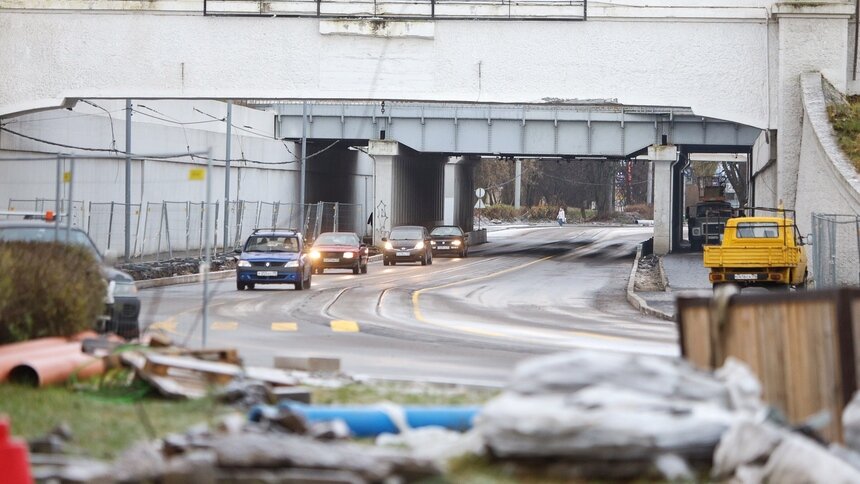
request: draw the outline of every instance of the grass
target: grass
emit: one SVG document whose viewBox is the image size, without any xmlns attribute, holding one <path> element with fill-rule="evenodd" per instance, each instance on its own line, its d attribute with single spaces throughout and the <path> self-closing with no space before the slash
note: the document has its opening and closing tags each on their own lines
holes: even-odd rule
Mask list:
<svg viewBox="0 0 860 484">
<path fill-rule="evenodd" d="M 63 422 L 72 429 L 73 439 L 70 449 L 71 453 L 112 460 L 133 443 L 140 440 L 163 437 L 171 433 L 182 433 L 192 426 L 202 423 L 212 424 L 220 417 L 234 410 L 209 398 L 189 401 L 164 399 L 153 395 L 140 398 L 136 391 L 124 391 L 120 388 L 80 391 L 64 387 L 35 388 L 0 383 L 0 414 L 10 415 L 13 435 L 28 439 L 44 435 Z M 498 391 L 411 384 L 382 383 L 373 385 L 353 384 L 337 389 L 313 388 L 313 402 L 323 404 L 368 404 L 386 401 L 400 404 L 439 405 L 481 404 L 494 396 Z"/>
<path fill-rule="evenodd" d="M 60 423 L 67 423 L 73 434 L 71 452 L 97 458 L 112 459 L 134 442 L 154 437 L 161 437 L 174 432 L 182 432 L 196 424 L 210 421 L 217 416 L 228 412 L 230 408 L 216 404 L 210 399 L 190 401 L 170 401 L 154 397 L 144 398 L 135 403 L 121 400 L 114 397 L 104 398 L 92 393 L 78 392 L 62 387 L 33 388 L 2 383 L 0 387 L 0 414 L 9 415 L 13 434 L 28 439 L 44 435 Z M 150 435 L 147 429 L 147 419 L 155 435 Z"/>
<path fill-rule="evenodd" d="M 849 96 L 847 105 L 832 105 L 828 106 L 828 112 L 832 126 L 837 136 L 840 147 L 853 163 L 857 171 L 860 172 L 860 96 Z"/>
</svg>

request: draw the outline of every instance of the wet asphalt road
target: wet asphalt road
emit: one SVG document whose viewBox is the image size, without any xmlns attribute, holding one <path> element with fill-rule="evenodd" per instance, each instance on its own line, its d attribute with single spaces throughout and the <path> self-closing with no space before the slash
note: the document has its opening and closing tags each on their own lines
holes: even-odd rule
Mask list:
<svg viewBox="0 0 860 484">
<path fill-rule="evenodd" d="M 332 271 L 314 277 L 309 291 L 295 291 L 291 285 L 258 286 L 255 291 L 237 291 L 233 279 L 210 282 L 211 298 L 207 330 L 207 347 L 236 347 L 247 364 L 270 366 L 276 354 L 340 357 L 344 372 L 381 378 L 492 384 L 504 384 L 515 364 L 525 357 L 573 348 L 591 348 L 661 354 L 677 354 L 675 324 L 641 315 L 626 303 L 625 289 L 636 244 L 651 236 L 651 229 L 635 227 L 549 226 L 510 229 L 489 233 L 489 243 L 471 248 L 468 259 L 435 257 L 432 265 L 404 264 L 385 268 L 380 262 L 370 263 L 369 274 L 355 275 L 347 271 Z M 199 347 L 202 340 L 202 284 L 189 284 L 142 290 L 142 325 L 150 331 L 163 331 L 178 341 Z"/>
</svg>

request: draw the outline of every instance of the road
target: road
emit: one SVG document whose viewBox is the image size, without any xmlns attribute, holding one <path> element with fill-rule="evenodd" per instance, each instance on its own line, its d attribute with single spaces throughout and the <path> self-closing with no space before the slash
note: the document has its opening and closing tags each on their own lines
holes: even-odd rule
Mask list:
<svg viewBox="0 0 860 484">
<path fill-rule="evenodd" d="M 432 266 L 404 264 L 385 268 L 380 262 L 371 263 L 368 274 L 334 271 L 314 276 L 310 291 L 296 291 L 287 285 L 258 286 L 255 291 L 236 291 L 234 279 L 211 282 L 207 347 L 237 347 L 247 364 L 271 366 L 274 354 L 341 357 L 343 371 L 379 378 L 476 383 L 497 385 L 505 383 L 514 365 L 525 357 L 573 348 L 589 348 L 677 355 L 675 324 L 639 314 L 626 303 L 625 290 L 635 244 L 649 237 L 652 229 L 635 227 L 556 226 L 513 228 L 489 233 L 489 243 L 471 248 L 468 259 L 435 257 Z M 192 346 L 201 345 L 202 284 L 187 284 L 142 290 L 142 325 L 150 330 L 160 330 Z"/>
</svg>

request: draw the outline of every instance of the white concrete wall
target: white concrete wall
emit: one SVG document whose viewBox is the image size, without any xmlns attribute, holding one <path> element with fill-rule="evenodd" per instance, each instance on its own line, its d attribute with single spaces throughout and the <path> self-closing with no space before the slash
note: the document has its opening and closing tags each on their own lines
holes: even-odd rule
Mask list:
<svg viewBox="0 0 860 484">
<path fill-rule="evenodd" d="M 750 205 L 754 206 L 769 207 L 776 207 L 778 203 L 777 169 L 776 160 L 772 158 L 776 151 L 775 146 L 776 140 L 762 132 L 753 147 L 752 172 L 755 177 L 755 188 L 754 199 L 750 200 Z"/>
<path fill-rule="evenodd" d="M 612 98 L 626 104 L 689 106 L 702 115 L 763 127 L 767 126 L 767 64 L 778 46 L 772 45 L 768 54 L 766 9 L 745 6 L 734 8 L 649 9 L 618 6 L 593 12 L 587 22 L 544 21 L 524 22 L 480 21 L 435 21 L 432 38 L 388 37 L 322 34 L 319 19 L 218 18 L 183 15 L 134 15 L 113 13 L 0 11 L 0 97 L 0 113 L 39 101 L 72 97 L 139 97 L 399 99 L 499 102 L 541 102 L 544 98 L 577 99 Z M 683 20 L 667 21 L 680 14 Z"/>
<path fill-rule="evenodd" d="M 860 175 L 838 146 L 838 142 L 829 122 L 820 73 L 803 75 L 802 93 L 804 110 L 797 197 L 797 225 L 803 235 L 812 232 L 812 213 L 860 215 Z M 838 282 L 855 285 L 859 283 L 857 276 L 860 265 L 857 252 L 857 234 L 854 225 L 850 224 L 838 230 L 836 261 Z M 829 250 L 822 244 L 813 250 Z"/>
</svg>

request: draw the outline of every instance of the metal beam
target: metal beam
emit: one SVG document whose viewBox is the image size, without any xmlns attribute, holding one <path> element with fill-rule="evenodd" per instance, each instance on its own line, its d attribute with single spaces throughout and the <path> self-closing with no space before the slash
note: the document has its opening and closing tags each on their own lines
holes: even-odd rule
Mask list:
<svg viewBox="0 0 860 484">
<path fill-rule="evenodd" d="M 488 104 L 390 102 L 385 106 L 388 123 L 386 137 L 420 151 L 454 155 L 557 156 L 603 156 L 609 158 L 624 158 L 655 143 L 655 136 L 667 138 L 665 143 L 700 146 L 705 153 L 713 146 L 724 152 L 727 147 L 741 153 L 754 144 L 761 131 L 757 128 L 727 121 L 695 115 L 688 107 L 628 106 L 610 102 L 574 104 Z M 375 102 L 337 102 L 309 101 L 313 112 L 311 140 L 347 139 L 352 140 L 374 139 L 379 136 L 375 129 Z M 282 137 L 300 140 L 303 130 L 302 103 L 283 102 L 268 105 L 278 114 L 279 132 Z"/>
</svg>

